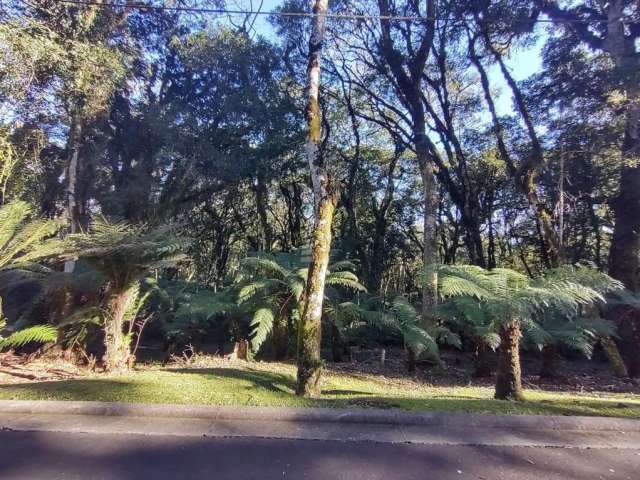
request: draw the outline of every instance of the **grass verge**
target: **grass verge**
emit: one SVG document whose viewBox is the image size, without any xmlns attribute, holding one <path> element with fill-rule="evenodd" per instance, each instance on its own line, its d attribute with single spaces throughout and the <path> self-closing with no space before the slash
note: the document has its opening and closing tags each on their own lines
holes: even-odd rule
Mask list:
<svg viewBox="0 0 640 480">
<path fill-rule="evenodd" d="M 417 411 L 450 411 L 484 413 L 607 416 L 615 417 L 640 418 L 640 396 L 631 394 L 582 394 L 527 390 L 524 403 L 493 400 L 493 389 L 486 387 L 449 387 L 431 386 L 408 379 L 392 379 L 374 375 L 325 372 L 322 398 L 312 400 L 299 398 L 294 395 L 295 367 L 289 364 L 273 363 L 233 363 L 222 367 L 204 368 L 175 368 L 145 367 L 125 375 L 115 376 L 97 375 L 71 380 L 0 385 L 0 399 L 27 400 L 80 400 L 213 405 L 357 407 L 396 408 Z"/>
</svg>

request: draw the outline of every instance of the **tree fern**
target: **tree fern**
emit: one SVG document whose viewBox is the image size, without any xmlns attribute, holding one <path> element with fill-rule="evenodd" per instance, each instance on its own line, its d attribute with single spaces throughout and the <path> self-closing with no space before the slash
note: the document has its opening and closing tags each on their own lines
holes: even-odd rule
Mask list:
<svg viewBox="0 0 640 480">
<path fill-rule="evenodd" d="M 531 279 L 517 272 L 507 269 L 496 269 L 487 271 L 479 267 L 459 266 L 444 266 L 438 269 L 438 286 L 440 297 L 447 302 L 453 298 L 468 298 L 465 303 L 457 303 L 458 308 L 466 308 L 466 315 L 488 315 L 494 318 L 510 319 L 514 317 L 531 320 L 537 313 L 552 309 L 556 310 L 559 314 L 570 315 L 575 314 L 581 306 L 605 300 L 602 292 L 618 286 L 617 282 L 609 279 L 606 275 L 596 272 L 585 272 L 584 267 L 555 269 L 538 278 Z"/>
<path fill-rule="evenodd" d="M 0 270 L 12 270 L 20 274 L 18 282 L 28 279 L 39 278 L 51 272 L 47 267 L 33 263 L 36 260 L 52 256 L 60 252 L 60 243 L 56 240 L 51 238 L 61 227 L 61 222 L 57 220 L 34 218 L 32 208 L 27 202 L 17 201 L 0 206 Z M 57 340 L 57 331 L 54 327 L 47 325 L 37 325 L 31 327 L 18 330 L 0 341 L 0 348 L 22 346 L 28 343 L 48 343 Z M 6 325 L 2 310 L 2 300 L 0 297 L 0 323 Z"/>
<path fill-rule="evenodd" d="M 65 240 L 63 258 L 67 260 L 82 259 L 91 265 L 105 277 L 108 288 L 108 300 L 103 317 L 105 336 L 105 369 L 110 370 L 122 370 L 128 368 L 131 353 L 127 341 L 132 332 L 133 315 L 140 306 L 136 285 L 142 277 L 150 271 L 169 267 L 186 258 L 183 252 L 187 242 L 176 234 L 175 228 L 167 225 L 152 229 L 145 225 L 135 225 L 125 222 L 110 223 L 103 220 L 93 222 L 88 233 L 69 235 Z"/>
<path fill-rule="evenodd" d="M 556 340 L 569 344 L 588 353 L 592 347 L 592 330 L 578 327 L 572 320 L 579 314 L 582 307 L 604 300 L 603 293 L 621 287 L 617 282 L 598 272 L 584 270 L 585 267 L 565 267 L 548 271 L 542 276 L 533 279 L 509 269 L 495 269 L 488 271 L 479 267 L 457 266 L 438 267 L 438 286 L 441 298 L 446 302 L 453 302 L 449 309 L 438 307 L 438 312 L 454 314 L 453 319 L 470 320 L 474 328 L 494 326 L 506 348 L 501 349 L 498 373 L 496 381 L 496 398 L 522 398 L 520 377 L 518 340 L 523 329 L 527 341 L 539 346 L 546 345 Z M 459 298 L 467 298 L 462 303 Z M 551 317 L 553 322 L 544 319 Z"/>
<path fill-rule="evenodd" d="M 288 255 L 282 254 L 275 257 L 253 256 L 241 260 L 239 272 L 234 281 L 237 304 L 251 315 L 251 347 L 256 353 L 268 338 L 276 322 L 284 322 L 289 325 L 296 324 L 292 320 L 299 312 L 307 278 L 307 268 L 300 267 L 301 262 L 297 255 Z M 352 307 L 340 301 L 344 292 L 362 292 L 367 291 L 352 270 L 355 266 L 352 262 L 342 261 L 330 265 L 325 280 L 327 287 L 326 291 L 325 315 L 338 323 L 341 317 Z"/>
</svg>

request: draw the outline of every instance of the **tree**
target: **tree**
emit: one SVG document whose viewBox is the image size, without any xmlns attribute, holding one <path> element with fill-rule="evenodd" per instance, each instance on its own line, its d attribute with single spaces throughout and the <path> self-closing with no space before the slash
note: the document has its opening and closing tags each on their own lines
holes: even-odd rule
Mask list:
<svg viewBox="0 0 640 480">
<path fill-rule="evenodd" d="M 304 303 L 298 335 L 298 361 L 296 395 L 310 397 L 318 396 L 321 392 L 320 379 L 322 364 L 320 353 L 322 309 L 326 275 L 328 268 L 332 234 L 331 229 L 338 192 L 331 176 L 323 150 L 322 139 L 322 121 L 319 101 L 320 81 L 320 62 L 324 36 L 328 0 L 314 0 L 312 30 L 309 42 L 307 73 L 307 100 L 305 111 L 308 133 L 305 151 L 310 170 L 314 197 L 314 223 L 312 241 L 312 256 L 308 272 Z"/>
<path fill-rule="evenodd" d="M 419 24 L 417 45 L 411 45 L 411 35 L 407 36 L 406 55 L 396 47 L 391 22 L 387 19 L 380 19 L 380 55 L 390 71 L 393 78 L 393 84 L 401 101 L 411 117 L 412 138 L 423 182 L 424 194 L 423 256 L 424 267 L 428 268 L 437 263 L 437 242 L 436 231 L 438 200 L 438 192 L 434 172 L 435 165 L 433 159 L 435 147 L 427 135 L 426 114 L 421 92 L 423 75 L 433 45 L 436 21 L 436 1 L 430 0 L 427 4 L 424 23 Z M 436 303 L 437 291 L 437 280 L 435 276 L 424 282 L 423 295 L 423 314 Z M 378 4 L 381 17 L 398 13 L 395 9 L 391 9 L 388 0 L 380 0 Z M 417 4 L 410 11 L 418 16 L 422 15 Z"/>
<path fill-rule="evenodd" d="M 637 49 L 640 30 L 637 26 L 640 18 L 640 9 L 637 3 L 631 0 L 617 0 L 603 4 L 582 2 L 568 5 L 554 1 L 539 2 L 542 10 L 552 18 L 567 22 L 567 31 L 591 50 L 606 53 L 612 61 L 612 90 L 618 89 L 623 95 L 617 109 L 624 117 L 624 134 L 620 140 L 621 160 L 618 193 L 610 202 L 615 218 L 615 223 L 609 255 L 609 274 L 624 283 L 626 288 L 635 293 L 640 292 L 640 217 L 637 213 L 640 209 L 640 55 Z M 630 376 L 640 375 L 640 362 L 636 353 L 640 345 L 640 330 L 636 313 L 628 317 L 621 340 L 626 350 Z M 588 26 L 591 21 L 596 26 L 592 29 Z M 612 318 L 617 316 L 613 311 Z"/>
<path fill-rule="evenodd" d="M 65 185 L 66 194 L 65 209 L 70 233 L 78 233 L 88 220 L 86 209 L 89 169 L 86 147 L 92 125 L 110 103 L 115 87 L 125 78 L 123 29 L 127 27 L 126 18 L 128 14 L 126 9 L 104 8 L 100 5 L 72 6 L 56 4 L 41 0 L 23 5 L 21 14 L 17 15 L 8 22 L 12 28 L 7 43 L 12 56 L 23 59 L 22 69 L 33 72 L 27 89 L 39 89 L 47 93 L 53 93 L 60 98 L 68 130 L 66 148 Z"/>
<path fill-rule="evenodd" d="M 506 400 L 523 400 L 519 351 L 523 325 L 526 329 L 535 327 L 540 316 L 551 310 L 562 315 L 572 316 L 578 313 L 579 308 L 604 300 L 600 291 L 620 288 L 620 284 L 603 274 L 591 271 L 585 268 L 561 267 L 547 271 L 543 276 L 533 279 L 510 269 L 497 268 L 489 271 L 476 266 L 443 266 L 438 268 L 440 295 L 445 299 L 453 297 L 465 297 L 475 300 L 464 305 L 471 315 L 477 316 L 476 310 L 490 316 L 491 320 L 496 323 L 500 338 L 499 356 L 495 390 L 495 398 Z"/>
<path fill-rule="evenodd" d="M 70 235 L 67 239 L 63 259 L 71 260 L 81 259 L 89 263 L 107 279 L 108 298 L 103 320 L 105 352 L 104 363 L 106 372 L 126 370 L 131 363 L 131 328 L 125 333 L 126 324 L 136 319 L 132 312 L 140 307 L 138 280 L 150 271 L 173 266 L 180 260 L 184 259 L 184 241 L 179 239 L 171 228 L 163 227 L 151 230 L 144 226 L 132 225 L 124 222 L 114 223 L 95 221 L 88 233 Z"/>
</svg>

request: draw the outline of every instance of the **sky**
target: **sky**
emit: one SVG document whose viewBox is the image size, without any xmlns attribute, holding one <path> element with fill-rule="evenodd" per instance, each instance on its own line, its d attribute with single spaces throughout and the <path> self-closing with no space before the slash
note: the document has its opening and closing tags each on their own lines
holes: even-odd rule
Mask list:
<svg viewBox="0 0 640 480">
<path fill-rule="evenodd" d="M 513 53 L 507 62 L 512 74 L 517 81 L 523 80 L 542 69 L 541 54 L 545 36 L 541 36 L 537 44 L 525 49 L 521 49 Z M 496 105 L 499 115 L 505 115 L 511 113 L 513 109 L 511 96 L 508 91 L 507 85 L 497 67 L 493 66 L 488 72 L 493 85 L 497 86 L 500 93 L 497 100 Z M 228 0 L 227 9 L 234 9 L 255 11 L 259 9 L 265 12 L 271 11 L 282 4 L 283 0 Z M 274 39 L 274 32 L 266 15 L 259 15 L 254 24 L 255 34 Z M 299 19 L 304 22 L 309 20 Z"/>
</svg>

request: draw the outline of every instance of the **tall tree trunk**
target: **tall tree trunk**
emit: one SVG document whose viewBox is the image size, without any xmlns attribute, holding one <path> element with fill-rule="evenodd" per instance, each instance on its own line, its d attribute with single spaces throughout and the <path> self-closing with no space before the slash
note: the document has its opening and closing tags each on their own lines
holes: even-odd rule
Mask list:
<svg viewBox="0 0 640 480">
<path fill-rule="evenodd" d="M 499 349 L 498 364 L 495 391 L 495 398 L 505 400 L 523 400 L 523 396 L 521 380 L 521 371 L 519 350 L 521 333 L 519 320 L 512 320 L 501 326 L 500 331 L 501 343 Z"/>
<path fill-rule="evenodd" d="M 308 397 L 316 397 L 320 395 L 321 391 L 319 383 L 322 365 L 321 358 L 321 324 L 326 272 L 328 267 L 331 241 L 331 227 L 335 206 L 335 200 L 331 197 L 323 197 L 317 209 L 312 250 L 312 256 L 307 279 L 305 304 L 299 330 L 298 344 L 297 395 Z"/>
<path fill-rule="evenodd" d="M 620 0 L 610 1 L 607 13 L 607 36 L 603 46 L 615 62 L 617 74 L 622 78 L 627 99 L 626 110 L 626 122 L 622 150 L 622 165 L 618 195 L 611 203 L 615 219 L 615 223 L 610 250 L 609 263 L 609 274 L 623 283 L 628 290 L 635 293 L 640 292 L 640 71 L 640 54 L 629 39 L 625 38 L 624 13 L 624 2 Z M 629 376 L 640 376 L 640 310 L 627 315 L 623 322 L 619 322 L 621 351 L 625 357 Z"/>
<path fill-rule="evenodd" d="M 408 54 L 404 56 L 401 49 L 395 47 L 396 38 L 393 33 L 391 22 L 384 18 L 380 18 L 380 39 L 379 46 L 381 56 L 387 64 L 394 79 L 397 96 L 407 109 L 411 118 L 414 147 L 422 177 L 424 193 L 423 261 L 427 274 L 423 288 L 423 297 L 422 314 L 424 323 L 430 321 L 430 311 L 436 300 L 437 290 L 437 278 L 435 270 L 431 269 L 437 261 L 437 249 L 436 226 L 438 203 L 438 193 L 434 173 L 434 162 L 435 148 L 426 134 L 425 107 L 422 94 L 422 82 L 428 58 L 432 48 L 435 34 L 436 0 L 426 2 L 425 16 L 427 20 L 420 39 L 416 40 L 417 46 L 413 44 L 410 38 L 404 37 Z M 388 0 L 378 0 L 380 16 L 388 17 L 394 13 Z M 411 6 L 415 8 L 415 13 L 420 14 L 419 1 Z"/>
<path fill-rule="evenodd" d="M 66 212 L 65 212 L 69 233 L 74 234 L 81 232 L 81 225 L 80 204 L 78 192 L 78 180 L 80 169 L 80 156 L 82 129 L 82 125 L 78 115 L 73 115 L 67 145 L 69 153 L 65 174 L 66 186 Z M 64 271 L 70 273 L 74 271 L 76 262 L 73 260 L 66 260 L 64 267 Z"/>
<path fill-rule="evenodd" d="M 541 238 L 541 254 L 548 268 L 558 266 L 558 236 L 553 224 L 552 217 L 546 204 L 538 195 L 536 184 L 536 177 L 545 166 L 544 161 L 543 151 L 533 125 L 532 119 L 521 91 L 507 68 L 502 56 L 493 46 L 490 37 L 484 32 L 485 47 L 492 53 L 500 68 L 504 78 L 510 88 L 521 116 L 526 126 L 532 146 L 532 152 L 529 158 L 518 168 L 515 164 L 508 150 L 503 126 L 499 119 L 490 86 L 488 75 L 475 49 L 476 38 L 469 38 L 469 56 L 479 74 L 484 96 L 491 115 L 499 153 L 507 168 L 507 172 L 514 181 L 516 187 L 526 198 L 535 215 L 540 228 Z"/>
<path fill-rule="evenodd" d="M 437 301 L 437 274 L 433 268 L 437 262 L 437 221 L 438 195 L 436 182 L 433 170 L 433 165 L 428 160 L 423 163 L 422 175 L 424 194 L 424 215 L 423 238 L 424 247 L 423 252 L 423 263 L 427 273 L 423 287 L 422 298 L 423 309 L 422 313 L 424 323 L 430 322 L 433 315 L 432 310 Z"/>
<path fill-rule="evenodd" d="M 261 171 L 262 166 L 258 166 L 258 171 L 256 177 L 256 182 L 254 186 L 254 190 L 256 201 L 256 207 L 262 232 L 262 251 L 270 252 L 272 247 L 273 239 L 272 229 L 269 223 L 267 209 L 267 205 L 269 201 L 267 185 L 265 183 L 264 175 Z"/>
<path fill-rule="evenodd" d="M 296 395 L 310 397 L 319 396 L 321 392 L 320 383 L 321 365 L 321 324 L 326 272 L 328 268 L 331 240 L 331 229 L 336 201 L 336 196 L 330 183 L 329 174 L 322 151 L 321 138 L 321 113 L 319 108 L 320 58 L 323 41 L 328 0 L 315 0 L 313 8 L 314 17 L 309 46 L 307 74 L 307 101 L 305 112 L 308 129 L 308 136 L 305 149 L 313 186 L 315 205 L 315 220 L 312 245 L 311 262 L 309 266 L 304 307 L 298 331 L 298 365 Z"/>
</svg>

